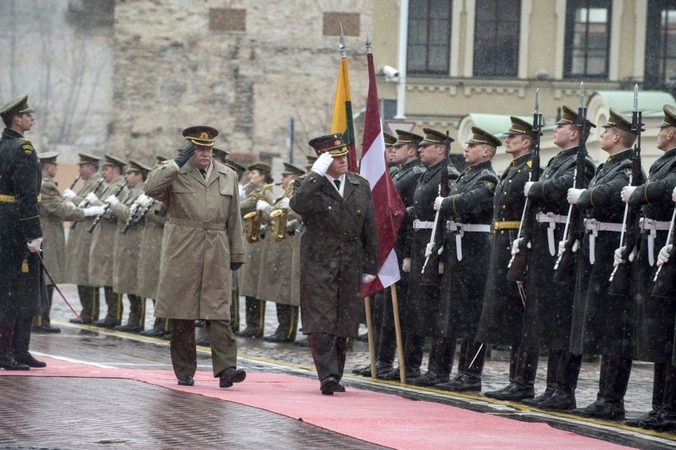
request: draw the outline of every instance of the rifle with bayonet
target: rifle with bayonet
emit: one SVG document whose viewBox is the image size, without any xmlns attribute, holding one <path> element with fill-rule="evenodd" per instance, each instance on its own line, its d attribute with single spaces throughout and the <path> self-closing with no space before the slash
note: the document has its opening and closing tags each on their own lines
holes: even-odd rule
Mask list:
<svg viewBox="0 0 676 450">
<path fill-rule="evenodd" d="M 574 254 L 582 241 L 584 234 L 584 224 L 579 209 L 572 204 L 570 204 L 563 236 L 563 249 L 559 248 L 557 260 L 554 267 L 555 273 L 553 277 L 554 281 L 562 283 L 567 283 L 573 280 L 575 259 Z M 584 83 L 581 81 L 578 114 L 578 121 L 577 126 L 580 138 L 575 167 L 573 184 L 575 189 L 585 189 L 585 172 L 587 151 L 586 146 L 586 141 L 588 137 L 590 124 L 586 117 L 587 113 L 587 109 L 584 105 Z"/>
<path fill-rule="evenodd" d="M 622 258 L 626 263 L 616 265 L 610 277 L 609 295 L 627 295 L 629 291 L 631 276 L 630 254 L 635 253 L 640 238 L 639 215 L 640 211 L 640 207 L 630 207 L 628 201 L 625 205 L 622 228 L 620 238 L 620 247 L 624 247 Z M 637 135 L 637 140 L 633 148 L 632 164 L 632 168 L 629 181 L 629 186 L 639 186 L 644 183 L 641 162 L 641 154 L 642 111 L 638 111 L 638 85 L 635 83 L 634 92 L 634 101 L 632 113 L 632 125 L 631 132 Z"/>
<path fill-rule="evenodd" d="M 652 292 L 653 297 L 673 298 L 675 293 L 674 284 L 676 277 L 676 257 L 671 255 L 667 262 L 659 266 L 653 279 L 654 283 L 655 283 Z M 671 252 L 673 255 L 674 233 L 674 227 L 676 219 L 676 208 L 674 208 L 666 241 L 665 246 L 671 245 L 672 250 Z"/>
<path fill-rule="evenodd" d="M 426 249 L 431 247 L 431 252 L 426 258 L 422 268 L 422 275 L 420 284 L 424 286 L 438 286 L 439 282 L 439 266 L 443 244 L 445 231 L 444 223 L 440 224 L 440 209 L 436 212 L 429 244 Z M 450 151 L 450 139 L 448 131 L 446 132 L 445 147 L 444 165 L 441 170 L 439 187 L 438 192 L 440 197 L 447 197 L 450 192 L 448 184 L 448 159 Z"/>
<path fill-rule="evenodd" d="M 92 191 L 95 194 L 102 185 L 104 183 L 105 179 L 102 177 L 97 183 Z M 89 206 L 89 202 L 87 200 L 83 200 L 81 204 L 77 207 L 84 208 L 85 208 Z M 70 226 L 70 230 L 72 230 L 76 227 L 77 223 L 77 221 L 73 221 Z M 71 186 L 71 191 L 74 186 L 75 185 Z"/>
<path fill-rule="evenodd" d="M 91 234 L 95 228 L 100 221 L 108 210 L 110 206 L 110 204 L 108 203 L 104 203 L 103 207 L 104 209 L 102 213 L 98 215 L 90 226 L 86 231 Z M 113 195 L 115 196 L 119 195 L 126 186 L 127 182 L 127 180 L 125 180 Z"/>
<path fill-rule="evenodd" d="M 508 265 L 508 270 L 507 279 L 511 281 L 524 282 L 526 276 L 528 264 L 529 246 L 531 240 L 536 218 L 536 209 L 532 203 L 531 199 L 526 198 L 517 237 L 519 244 L 519 252 L 513 255 Z M 531 165 L 531 171 L 529 177 L 529 181 L 535 182 L 539 181 L 540 163 L 540 141 L 541 129 L 543 125 L 543 117 L 539 110 L 539 88 L 535 96 L 535 109 L 533 115 L 533 121 L 532 130 L 535 137 L 533 141 Z"/>
</svg>

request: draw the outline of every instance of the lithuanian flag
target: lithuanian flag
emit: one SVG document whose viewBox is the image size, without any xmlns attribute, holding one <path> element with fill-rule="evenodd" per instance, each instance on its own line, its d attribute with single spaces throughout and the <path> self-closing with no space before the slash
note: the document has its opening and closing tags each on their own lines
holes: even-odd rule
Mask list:
<svg viewBox="0 0 676 450">
<path fill-rule="evenodd" d="M 347 58 L 344 54 L 341 58 L 340 68 L 334 104 L 331 133 L 339 132 L 342 133 L 344 141 L 347 145 L 348 149 L 348 170 L 354 172 L 358 172 L 355 142 L 355 136 L 352 109 L 348 70 L 348 63 Z"/>
</svg>

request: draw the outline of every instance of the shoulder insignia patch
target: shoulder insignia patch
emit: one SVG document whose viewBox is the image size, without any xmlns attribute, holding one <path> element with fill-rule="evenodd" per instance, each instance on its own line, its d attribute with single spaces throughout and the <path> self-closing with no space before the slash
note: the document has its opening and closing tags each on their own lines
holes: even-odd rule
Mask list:
<svg viewBox="0 0 676 450">
<path fill-rule="evenodd" d="M 54 196 L 58 193 L 57 192 L 55 189 L 51 188 L 50 188 L 48 192 L 48 195 L 50 196 Z"/>
<path fill-rule="evenodd" d="M 30 144 L 25 144 L 21 146 L 23 150 L 26 155 L 31 155 L 34 151 L 34 149 L 32 145 Z"/>
<path fill-rule="evenodd" d="M 532 161 L 530 160 L 528 161 L 527 161 L 526 165 L 530 168 L 532 168 Z"/>
</svg>

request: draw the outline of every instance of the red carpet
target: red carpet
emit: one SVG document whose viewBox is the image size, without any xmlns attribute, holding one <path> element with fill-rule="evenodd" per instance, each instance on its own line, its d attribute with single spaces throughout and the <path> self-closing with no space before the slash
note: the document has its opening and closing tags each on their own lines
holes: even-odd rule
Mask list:
<svg viewBox="0 0 676 450">
<path fill-rule="evenodd" d="M 624 447 L 552 428 L 545 424 L 522 422 L 429 402 L 409 400 L 396 396 L 349 388 L 346 393 L 324 396 L 320 394 L 318 381 L 281 374 L 248 373 L 246 381 L 228 389 L 218 389 L 218 381 L 209 372 L 197 372 L 194 387 L 177 386 L 173 372 L 130 369 L 104 369 L 44 358 L 49 363 L 47 368 L 21 372 L 0 371 L 2 376 L 34 376 L 131 379 L 162 387 L 251 406 L 299 420 L 329 430 L 386 447 L 406 449 L 452 448 L 475 449 L 522 449 L 526 448 L 553 449 L 615 449 Z"/>
</svg>

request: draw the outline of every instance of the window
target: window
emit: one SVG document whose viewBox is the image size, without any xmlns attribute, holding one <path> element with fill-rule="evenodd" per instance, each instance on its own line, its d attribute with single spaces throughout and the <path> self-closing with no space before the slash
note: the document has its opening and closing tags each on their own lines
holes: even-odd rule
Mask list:
<svg viewBox="0 0 676 450">
<path fill-rule="evenodd" d="M 450 64 L 450 47 L 452 0 L 409 0 L 409 14 L 407 60 L 407 73 L 411 74 L 432 75 L 448 75 Z"/>
<path fill-rule="evenodd" d="M 224 9 L 214 8 L 209 10 L 209 29 L 213 31 L 246 31 L 246 10 L 242 9 Z"/>
<path fill-rule="evenodd" d="M 477 3 L 475 15 L 474 50 L 474 56 L 473 75 L 481 77 L 517 77 L 518 68 L 521 4 L 521 0 L 484 0 Z"/>
<path fill-rule="evenodd" d="M 569 0 L 566 13 L 565 51 L 564 62 L 564 77 L 571 78 L 585 77 L 608 78 L 608 68 L 610 41 L 611 0 Z"/>
<path fill-rule="evenodd" d="M 645 63 L 645 89 L 669 90 L 676 95 L 676 5 L 673 1 L 665 0 L 650 0 L 648 4 L 648 10 Z"/>
</svg>

